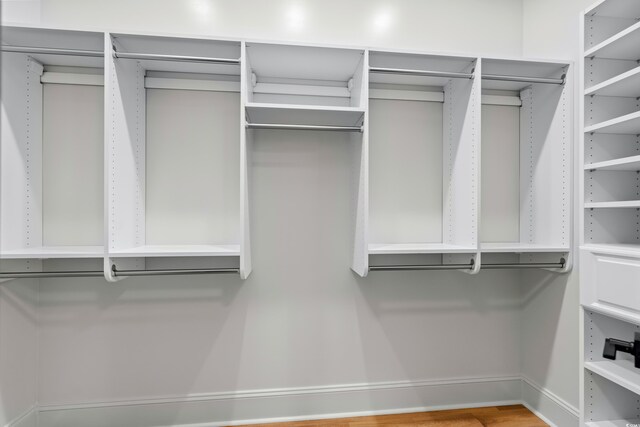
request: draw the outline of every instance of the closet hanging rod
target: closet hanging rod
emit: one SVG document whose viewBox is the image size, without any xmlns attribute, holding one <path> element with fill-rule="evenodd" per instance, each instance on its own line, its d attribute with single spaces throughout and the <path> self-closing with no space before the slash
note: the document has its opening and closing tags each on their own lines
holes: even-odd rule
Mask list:
<svg viewBox="0 0 640 427">
<path fill-rule="evenodd" d="M 127 59 L 150 60 L 182 62 L 190 62 L 203 63 L 227 65 L 236 65 L 240 64 L 240 59 L 222 58 L 191 56 L 159 54 L 135 53 L 123 52 L 114 51 L 114 58 Z"/>
<path fill-rule="evenodd" d="M 564 74 L 559 78 L 549 78 L 535 77 L 519 76 L 503 75 L 487 74 L 483 74 L 482 77 L 483 80 L 488 80 L 505 81 L 527 83 L 539 83 L 546 84 L 565 85 L 566 75 Z"/>
<path fill-rule="evenodd" d="M 474 267 L 472 263 L 470 264 L 454 264 L 432 265 L 390 265 L 370 266 L 368 271 L 393 271 L 426 270 L 470 270 Z"/>
<path fill-rule="evenodd" d="M 564 259 L 557 263 L 520 263 L 492 264 L 481 264 L 480 269 L 519 269 L 536 268 L 561 269 L 565 267 L 565 261 Z"/>
<path fill-rule="evenodd" d="M 149 270 L 118 270 L 114 267 L 112 270 L 113 275 L 121 277 L 130 276 L 154 276 L 177 275 L 214 274 L 239 274 L 239 268 L 222 268 L 200 269 L 171 269 Z M 59 271 L 37 272 L 0 272 L 0 279 L 40 278 L 58 278 L 81 277 L 104 277 L 104 271 Z"/>
<path fill-rule="evenodd" d="M 473 269 L 473 263 L 469 264 L 454 264 L 432 265 L 392 265 L 370 266 L 368 271 L 399 271 L 422 270 L 458 270 Z M 492 264 L 481 264 L 480 269 L 520 269 L 537 268 L 560 269 L 564 268 L 566 263 L 564 258 L 558 263 L 514 263 Z"/>
<path fill-rule="evenodd" d="M 0 49 L 4 52 L 26 53 L 35 54 L 66 55 L 71 56 L 103 57 L 103 52 L 101 51 L 86 50 L 70 49 L 50 48 L 34 47 L 20 46 L 2 45 Z"/>
<path fill-rule="evenodd" d="M 410 69 L 385 68 L 380 67 L 370 67 L 369 69 L 370 73 L 383 74 L 414 75 L 413 76 L 437 77 L 471 79 L 474 77 L 473 71 L 472 73 L 451 72 L 441 71 L 418 70 Z"/>
<path fill-rule="evenodd" d="M 297 130 L 310 130 L 331 131 L 354 132 L 363 132 L 363 126 L 340 126 L 318 125 L 302 125 L 280 124 L 271 124 L 247 123 L 246 127 L 250 129 L 274 129 Z"/>
</svg>

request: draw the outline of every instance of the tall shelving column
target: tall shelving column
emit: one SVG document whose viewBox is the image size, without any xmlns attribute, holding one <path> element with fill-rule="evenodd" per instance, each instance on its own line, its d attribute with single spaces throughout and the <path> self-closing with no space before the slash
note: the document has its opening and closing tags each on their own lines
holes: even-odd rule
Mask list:
<svg viewBox="0 0 640 427">
<path fill-rule="evenodd" d="M 603 352 L 606 337 L 634 342 L 634 334 L 640 331 L 640 168 L 640 19 L 640 2 L 625 0 L 602 0 L 586 10 L 583 15 L 582 102 L 580 154 L 583 162 L 581 181 L 581 245 L 580 270 L 581 304 L 583 308 L 583 346 L 581 425 L 594 427 L 634 425 L 640 423 L 640 369 L 635 368 L 633 356 L 618 351 L 615 361 L 605 358 Z"/>
</svg>

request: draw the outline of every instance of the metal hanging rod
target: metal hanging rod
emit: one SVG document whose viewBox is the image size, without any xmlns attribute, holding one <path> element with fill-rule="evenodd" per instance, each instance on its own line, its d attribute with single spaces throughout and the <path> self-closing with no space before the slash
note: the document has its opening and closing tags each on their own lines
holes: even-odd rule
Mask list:
<svg viewBox="0 0 640 427">
<path fill-rule="evenodd" d="M 50 271 L 48 272 L 0 272 L 0 279 L 9 279 L 32 278 L 56 278 L 79 277 L 104 277 L 104 271 Z"/>
<path fill-rule="evenodd" d="M 198 269 L 171 269 L 149 270 L 118 270 L 113 266 L 112 271 L 113 275 L 122 277 L 129 276 L 155 276 L 178 275 L 215 274 L 239 274 L 239 268 L 220 268 Z M 0 272 L 0 279 L 40 278 L 59 278 L 82 277 L 104 277 L 104 271 L 50 271 L 46 272 Z"/>
<path fill-rule="evenodd" d="M 398 271 L 421 270 L 471 270 L 473 267 L 473 263 L 469 264 L 454 264 L 432 265 L 390 265 L 370 266 L 368 271 Z"/>
<path fill-rule="evenodd" d="M 269 124 L 247 123 L 246 127 L 250 129 L 274 129 L 297 130 L 310 130 L 331 131 L 354 132 L 363 132 L 363 126 L 339 126 L 317 125 L 301 125 L 279 124 Z"/>
<path fill-rule="evenodd" d="M 473 268 L 474 264 L 473 262 L 469 264 L 453 264 L 431 265 L 392 265 L 372 266 L 368 267 L 370 271 L 399 271 L 422 270 L 469 270 Z M 491 264 L 481 264 L 479 269 L 522 269 L 537 268 L 560 269 L 565 268 L 566 261 L 563 257 L 559 263 L 513 263 Z"/>
<path fill-rule="evenodd" d="M 20 46 L 2 45 L 0 49 L 4 52 L 26 53 L 35 54 L 64 55 L 73 56 L 102 57 L 104 56 L 102 51 L 87 50 L 69 49 L 50 48 L 34 47 Z"/>
<path fill-rule="evenodd" d="M 517 269 L 540 268 L 557 269 L 561 269 L 565 267 L 565 260 L 563 259 L 558 263 L 520 263 L 492 264 L 481 264 L 480 269 Z"/>
<path fill-rule="evenodd" d="M 559 85 L 564 85 L 566 80 L 566 74 L 563 74 L 561 78 L 547 78 L 535 77 L 517 76 L 503 75 L 487 74 L 483 74 L 482 77 L 483 80 L 509 81 L 513 82 L 532 83 L 552 84 Z"/>
<path fill-rule="evenodd" d="M 176 275 L 187 275 L 210 274 L 239 274 L 239 268 L 219 268 L 197 269 L 171 269 L 149 270 L 117 270 L 114 265 L 112 269 L 113 276 L 153 276 Z"/>
<path fill-rule="evenodd" d="M 236 65 L 240 64 L 240 59 L 220 58 L 207 57 L 191 56 L 173 55 L 159 54 L 137 53 L 120 52 L 114 51 L 114 58 L 127 59 L 150 60 L 182 62 L 190 62 L 227 65 Z"/>
<path fill-rule="evenodd" d="M 386 68 L 378 67 L 370 67 L 369 69 L 370 73 L 385 74 L 410 75 L 414 76 L 437 77 L 453 78 L 470 79 L 474 78 L 473 72 L 469 73 L 438 71 L 419 70 L 407 69 Z"/>
</svg>

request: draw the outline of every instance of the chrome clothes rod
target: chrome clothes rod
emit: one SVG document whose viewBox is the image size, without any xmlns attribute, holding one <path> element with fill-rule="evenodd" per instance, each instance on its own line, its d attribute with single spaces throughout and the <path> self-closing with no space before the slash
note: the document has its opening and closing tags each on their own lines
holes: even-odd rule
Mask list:
<svg viewBox="0 0 640 427">
<path fill-rule="evenodd" d="M 459 270 L 472 269 L 474 264 L 445 264 L 443 265 L 396 265 L 374 266 L 369 266 L 369 271 L 400 271 L 423 270 Z M 479 269 L 520 269 L 537 268 L 560 269 L 565 268 L 566 261 L 563 259 L 558 263 L 514 263 L 492 264 L 481 264 Z"/>
<path fill-rule="evenodd" d="M 56 278 L 79 277 L 104 277 L 104 271 L 51 271 L 49 272 L 0 272 L 0 279 L 9 279 L 32 278 Z"/>
<path fill-rule="evenodd" d="M 149 270 L 118 270 L 114 268 L 112 270 L 114 276 L 124 277 L 137 276 L 155 276 L 178 275 L 215 274 L 239 274 L 239 268 L 191 269 L 171 269 Z M 51 271 L 47 272 L 0 272 L 0 279 L 40 278 L 59 278 L 82 277 L 104 277 L 104 271 Z"/>
<path fill-rule="evenodd" d="M 481 264 L 480 269 L 517 269 L 538 268 L 561 269 L 565 267 L 565 262 L 561 261 L 560 263 L 533 263 L 511 264 Z"/>
<path fill-rule="evenodd" d="M 224 268 L 202 269 L 171 269 L 149 270 L 118 270 L 114 268 L 112 270 L 114 276 L 153 276 L 176 275 L 187 275 L 210 274 L 232 274 L 240 272 L 238 268 Z"/>
<path fill-rule="evenodd" d="M 236 65 L 240 64 L 240 59 L 220 58 L 206 57 L 190 56 L 172 55 L 158 54 L 136 53 L 120 52 L 114 51 L 114 58 L 127 59 L 150 60 L 184 62 L 209 63 L 210 64 Z"/>
<path fill-rule="evenodd" d="M 370 67 L 369 69 L 370 73 L 385 74 L 410 75 L 416 76 L 435 77 L 455 78 L 470 79 L 474 77 L 473 73 L 448 72 L 442 71 L 415 70 L 411 69 L 381 68 L 383 67 Z"/>
<path fill-rule="evenodd" d="M 71 56 L 103 57 L 103 51 L 84 50 L 70 49 L 48 48 L 34 47 L 18 46 L 2 45 L 0 49 L 4 52 L 26 53 L 35 54 L 66 55 Z"/>
<path fill-rule="evenodd" d="M 246 127 L 250 129 L 275 129 L 298 130 L 309 130 L 332 131 L 355 132 L 363 132 L 363 126 L 337 126 L 315 125 L 300 125 L 278 124 L 269 124 L 247 123 Z"/>
<path fill-rule="evenodd" d="M 421 270 L 470 270 L 473 268 L 473 264 L 445 264 L 443 265 L 392 265 L 370 266 L 368 271 L 398 271 Z"/>
<path fill-rule="evenodd" d="M 537 77 L 515 76 L 505 75 L 483 74 L 482 77 L 483 80 L 509 81 L 513 82 L 532 83 L 553 84 L 560 85 L 564 85 L 565 81 L 566 75 L 564 75 L 560 78 L 545 78 Z"/>
</svg>

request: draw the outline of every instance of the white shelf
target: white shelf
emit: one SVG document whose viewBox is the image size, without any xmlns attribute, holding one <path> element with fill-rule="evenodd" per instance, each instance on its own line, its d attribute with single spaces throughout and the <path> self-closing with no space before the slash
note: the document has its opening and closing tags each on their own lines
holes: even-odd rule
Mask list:
<svg viewBox="0 0 640 427">
<path fill-rule="evenodd" d="M 640 96 L 640 66 L 609 79 L 603 82 L 586 89 L 584 94 L 587 95 L 612 96 L 617 97 L 636 97 Z"/>
<path fill-rule="evenodd" d="M 588 427 L 628 427 L 631 425 L 640 425 L 640 419 L 631 419 L 627 420 L 608 420 L 606 421 L 588 422 L 584 424 Z"/>
<path fill-rule="evenodd" d="M 621 255 L 640 256 L 640 244 L 598 244 L 591 243 L 580 246 L 580 249 L 587 250 L 593 252 L 609 254 L 617 255 Z"/>
<path fill-rule="evenodd" d="M 594 208 L 640 208 L 640 200 L 633 200 L 629 201 L 624 201 L 602 202 L 588 202 L 584 204 L 584 207 L 589 209 Z"/>
<path fill-rule="evenodd" d="M 481 252 L 486 253 L 547 253 L 566 252 L 570 251 L 570 247 L 526 243 L 510 242 L 504 243 L 481 243 Z"/>
<path fill-rule="evenodd" d="M 46 246 L 44 247 L 28 248 L 16 250 L 4 250 L 0 255 L 0 259 L 42 259 L 65 258 L 104 258 L 104 248 L 101 246 Z"/>
<path fill-rule="evenodd" d="M 640 21 L 618 33 L 583 53 L 585 57 L 592 57 L 614 59 L 637 60 L 640 52 Z"/>
<path fill-rule="evenodd" d="M 602 0 L 586 11 L 586 16 L 592 16 L 590 15 L 628 19 L 632 19 L 640 16 L 640 3 L 636 0 Z"/>
<path fill-rule="evenodd" d="M 308 105 L 284 104 L 262 103 L 246 103 L 246 114 L 250 123 L 265 124 L 289 124 L 306 125 L 361 126 L 364 115 L 364 108 L 332 106 Z"/>
<path fill-rule="evenodd" d="M 590 132 L 598 133 L 621 134 L 636 134 L 640 133 L 640 111 L 621 116 L 583 128 L 585 133 L 592 133 Z"/>
<path fill-rule="evenodd" d="M 640 395 L 640 370 L 634 367 L 633 361 L 629 360 L 606 360 L 597 362 L 587 361 L 585 363 L 585 368 L 623 387 L 636 394 Z"/>
<path fill-rule="evenodd" d="M 370 255 L 382 255 L 405 254 L 428 254 L 451 253 L 476 253 L 477 249 L 474 247 L 468 246 L 470 247 L 452 245 L 440 243 L 399 243 L 397 244 L 369 244 L 368 249 Z"/>
<path fill-rule="evenodd" d="M 240 256 L 240 245 L 147 245 L 128 249 L 111 251 L 109 255 L 116 258 L 121 257 L 204 257 L 227 256 Z"/>
<path fill-rule="evenodd" d="M 599 170 L 622 171 L 636 171 L 640 170 L 640 155 L 634 156 L 605 161 L 588 164 L 585 164 L 584 169 L 587 170 Z"/>
</svg>

